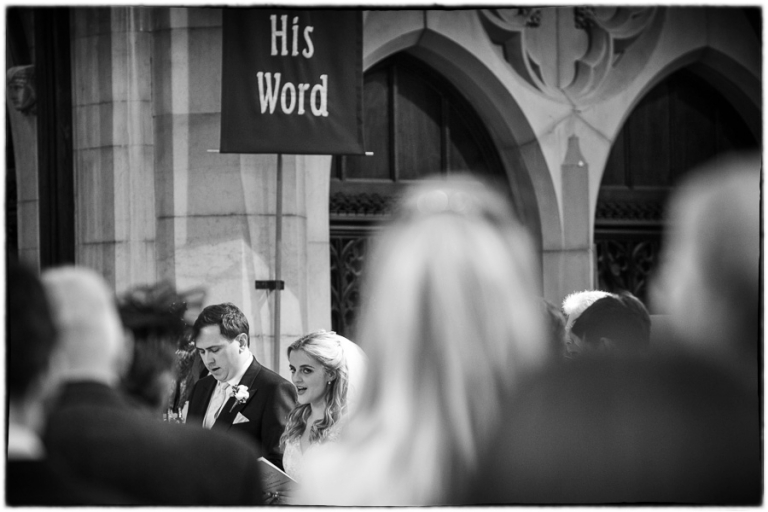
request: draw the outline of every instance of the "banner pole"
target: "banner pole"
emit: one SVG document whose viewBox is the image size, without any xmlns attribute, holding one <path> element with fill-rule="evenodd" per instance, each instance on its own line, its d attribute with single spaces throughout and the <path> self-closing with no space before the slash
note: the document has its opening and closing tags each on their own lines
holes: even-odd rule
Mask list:
<svg viewBox="0 0 768 512">
<path fill-rule="evenodd" d="M 282 196 L 283 180 L 282 173 L 283 161 L 282 154 L 278 153 L 277 157 L 276 208 L 276 237 L 275 260 L 275 278 L 276 284 L 274 300 L 274 327 L 273 331 L 274 339 L 273 364 L 273 370 L 279 374 L 280 361 L 281 311 L 281 255 L 282 233 Z"/>
</svg>

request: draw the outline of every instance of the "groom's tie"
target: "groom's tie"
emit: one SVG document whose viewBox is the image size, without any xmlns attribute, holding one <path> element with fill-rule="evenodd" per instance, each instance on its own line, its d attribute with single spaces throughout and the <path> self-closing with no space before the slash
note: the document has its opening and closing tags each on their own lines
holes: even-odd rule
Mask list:
<svg viewBox="0 0 768 512">
<path fill-rule="evenodd" d="M 203 427 L 209 429 L 212 427 L 219 415 L 227 399 L 227 391 L 229 387 L 229 383 L 218 382 L 207 411 Z"/>
</svg>

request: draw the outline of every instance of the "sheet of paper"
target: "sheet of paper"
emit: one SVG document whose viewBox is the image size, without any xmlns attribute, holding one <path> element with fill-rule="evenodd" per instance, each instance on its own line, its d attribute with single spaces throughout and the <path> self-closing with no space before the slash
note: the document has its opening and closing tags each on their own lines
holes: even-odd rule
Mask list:
<svg viewBox="0 0 768 512">
<path fill-rule="evenodd" d="M 295 484 L 295 481 L 288 475 L 263 457 L 258 459 L 261 463 L 262 482 L 263 488 L 266 493 L 271 493 L 280 492 L 281 494 L 290 492 Z"/>
</svg>

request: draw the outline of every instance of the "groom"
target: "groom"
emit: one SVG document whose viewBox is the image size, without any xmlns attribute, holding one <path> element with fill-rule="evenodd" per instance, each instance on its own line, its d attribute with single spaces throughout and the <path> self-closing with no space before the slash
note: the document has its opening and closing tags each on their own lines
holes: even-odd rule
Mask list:
<svg viewBox="0 0 768 512">
<path fill-rule="evenodd" d="M 294 386 L 288 381 L 269 369 L 262 366 L 249 350 L 249 324 L 243 313 L 231 303 L 207 306 L 200 314 L 193 327 L 193 335 L 197 351 L 210 374 L 195 383 L 190 398 L 186 423 L 201 425 L 205 428 L 231 432 L 239 432 L 252 438 L 261 449 L 266 459 L 282 469 L 282 452 L 279 441 L 285 427 L 287 416 L 294 406 L 297 398 Z"/>
</svg>

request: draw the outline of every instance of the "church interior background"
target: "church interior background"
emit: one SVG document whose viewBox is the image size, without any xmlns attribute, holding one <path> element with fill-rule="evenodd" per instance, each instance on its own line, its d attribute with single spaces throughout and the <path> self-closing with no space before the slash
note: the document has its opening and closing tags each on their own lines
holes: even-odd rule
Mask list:
<svg viewBox="0 0 768 512">
<path fill-rule="evenodd" d="M 374 10 L 364 12 L 364 104 L 366 149 L 373 157 L 285 156 L 283 280 L 281 350 L 302 334 L 324 327 L 353 338 L 368 240 L 387 219 L 394 200 L 406 185 L 434 174 L 473 173 L 497 184 L 537 243 L 541 295 L 558 304 L 568 292 L 587 289 L 628 290 L 645 301 L 647 283 L 658 263 L 665 200 L 680 178 L 700 164 L 733 150 L 762 147 L 762 29 L 760 7 L 583 6 L 474 9 Z M 7 9 L 6 250 L 39 268 L 73 262 L 100 270 L 118 293 L 133 285 L 167 279 L 181 290 L 205 286 L 207 303 L 232 301 L 251 319 L 251 350 L 263 361 L 272 361 L 274 326 L 270 293 L 253 285 L 274 275 L 275 187 L 276 155 L 216 155 L 221 109 L 221 8 L 123 7 L 14 7 Z"/>
</svg>

